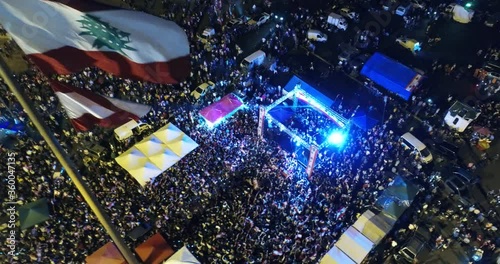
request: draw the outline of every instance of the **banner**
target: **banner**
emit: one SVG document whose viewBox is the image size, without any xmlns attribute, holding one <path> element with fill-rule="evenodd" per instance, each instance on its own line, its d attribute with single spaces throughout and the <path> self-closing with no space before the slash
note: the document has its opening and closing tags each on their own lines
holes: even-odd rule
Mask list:
<svg viewBox="0 0 500 264">
<path fill-rule="evenodd" d="M 263 137 L 263 133 L 265 117 L 266 112 L 264 106 L 260 106 L 259 109 L 259 116 L 258 131 L 258 135 L 261 139 Z"/>
<path fill-rule="evenodd" d="M 312 144 L 310 148 L 310 153 L 308 161 L 308 166 L 307 164 L 306 172 L 309 178 L 311 176 L 315 163 L 317 157 L 318 151 L 318 146 Z"/>
</svg>

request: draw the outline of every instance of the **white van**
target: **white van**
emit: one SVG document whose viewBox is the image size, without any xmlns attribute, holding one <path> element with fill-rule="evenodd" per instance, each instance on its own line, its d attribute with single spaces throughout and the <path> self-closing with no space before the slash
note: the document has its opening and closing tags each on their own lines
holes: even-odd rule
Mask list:
<svg viewBox="0 0 500 264">
<path fill-rule="evenodd" d="M 410 3 L 405 3 L 407 4 L 402 4 L 399 6 L 397 8 L 395 12 L 396 15 L 403 16 L 407 15 L 410 10 L 411 10 L 412 6 L 412 4 Z"/>
<path fill-rule="evenodd" d="M 329 37 L 320 31 L 318 30 L 309 29 L 311 30 L 308 30 L 307 36 L 309 40 L 321 42 L 326 42 L 328 38 Z"/>
<path fill-rule="evenodd" d="M 401 136 L 401 142 L 406 149 L 410 149 L 417 152 L 419 155 L 421 160 L 425 163 L 429 163 L 433 160 L 433 156 L 424 143 L 423 143 L 409 132 L 408 132 Z"/>
<path fill-rule="evenodd" d="M 247 68 L 249 69 L 255 66 L 260 65 L 263 63 L 266 57 L 266 53 L 261 50 L 258 50 L 245 58 L 241 63 L 240 66 L 243 68 Z"/>
</svg>

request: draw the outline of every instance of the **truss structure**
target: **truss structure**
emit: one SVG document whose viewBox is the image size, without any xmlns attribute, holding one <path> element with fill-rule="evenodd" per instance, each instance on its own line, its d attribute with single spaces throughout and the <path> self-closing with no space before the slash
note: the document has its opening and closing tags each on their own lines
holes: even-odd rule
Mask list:
<svg viewBox="0 0 500 264">
<path fill-rule="evenodd" d="M 325 114 L 330 118 L 342 129 L 346 129 L 349 125 L 349 121 L 340 114 L 333 110 L 328 106 L 325 105 L 301 88 L 299 82 L 294 89 L 283 96 L 270 105 L 266 107 L 261 106 L 259 110 L 259 120 L 258 133 L 262 138 L 265 118 L 267 119 L 279 127 L 284 132 L 290 136 L 294 140 L 298 142 L 303 146 L 309 149 L 309 153 L 308 163 L 306 169 L 307 176 L 311 176 L 315 163 L 317 155 L 319 150 L 328 144 L 327 140 L 320 145 L 315 142 L 310 143 L 303 139 L 286 126 L 269 114 L 269 111 L 276 107 L 288 99 L 293 99 L 294 103 L 294 108 L 297 107 L 297 100 L 300 99 L 304 101 L 319 111 Z"/>
<path fill-rule="evenodd" d="M 288 99 L 300 99 L 304 101 L 310 105 L 317 110 L 325 114 L 337 124 L 341 129 L 345 129 L 349 125 L 348 119 L 345 118 L 340 114 L 330 108 L 331 107 L 326 106 L 304 90 L 300 88 L 300 84 L 297 84 L 294 89 L 283 96 L 270 105 L 265 108 L 265 117 L 280 128 L 284 132 L 288 134 L 291 138 L 297 141 L 302 145 L 308 148 L 311 148 L 311 143 L 307 142 L 283 124 L 270 115 L 269 112 L 270 111 Z M 329 143 L 325 141 L 320 145 L 313 143 L 320 149 L 326 146 Z"/>
</svg>

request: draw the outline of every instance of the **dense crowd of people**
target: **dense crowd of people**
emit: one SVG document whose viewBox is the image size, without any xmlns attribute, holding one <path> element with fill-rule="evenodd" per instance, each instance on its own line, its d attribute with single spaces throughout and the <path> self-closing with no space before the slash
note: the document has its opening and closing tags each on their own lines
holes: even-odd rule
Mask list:
<svg viewBox="0 0 500 264">
<path fill-rule="evenodd" d="M 273 129 L 268 130 L 263 140 L 257 136 L 258 108 L 260 104 L 268 105 L 281 96 L 281 88 L 270 85 L 270 78 L 284 69 L 281 65 L 273 71 L 266 69 L 243 71 L 236 66 L 237 51 L 232 44 L 244 30 L 229 30 L 220 32 L 205 45 L 197 40 L 197 30 L 204 9 L 203 4 L 193 10 L 179 4 L 167 6 L 164 16 L 175 21 L 185 29 L 192 45 L 192 72 L 190 78 L 176 86 L 145 83 L 119 79 L 92 67 L 71 76 L 57 76 L 59 80 L 97 93 L 153 106 L 152 111 L 142 119 L 156 129 L 171 121 L 196 141 L 199 147 L 143 189 L 112 159 L 141 139 L 138 135 L 123 143 L 113 139 L 112 131 L 95 128 L 92 132 L 78 133 L 68 124 L 67 117 L 50 88 L 47 78 L 34 69 L 17 77 L 27 95 L 76 165 L 123 236 L 142 223 L 151 223 L 155 232 L 162 232 L 175 249 L 186 245 L 202 263 L 317 263 L 361 213 L 372 206 L 379 195 L 393 179 L 397 171 L 427 187 L 431 181 L 415 155 L 405 155 L 395 132 L 403 128 L 406 114 L 393 101 L 384 122 L 367 131 L 352 127 L 345 145 L 339 149 L 329 147 L 320 150 L 316 167 L 310 178 L 291 153 L 272 140 Z M 13 151 L 0 147 L 2 152 L 12 151 L 16 153 L 16 185 L 19 201 L 26 203 L 45 197 L 49 200 L 51 219 L 21 232 L 17 240 L 19 250 L 11 263 L 82 263 L 86 258 L 110 239 L 42 139 L 29 127 L 27 133 L 18 135 L 17 143 Z M 225 95 L 229 89 L 245 97 L 247 106 L 225 122 L 212 129 L 205 126 L 197 113 L 203 107 Z M 295 20 L 275 28 L 270 38 L 264 41 L 263 49 L 272 57 L 278 58 L 294 45 L 301 31 L 299 19 L 307 17 L 307 10 L 300 9 L 291 15 Z M 0 89 L 0 95 L 16 118 L 31 127 L 31 123 L 13 95 L 5 89 Z M 298 108 L 307 129 L 321 131 L 326 120 L 310 113 L 312 108 Z M 194 105 L 189 96 L 191 88 L 210 80 L 217 85 Z M 109 154 L 98 159 L 83 151 L 90 143 L 96 143 L 109 149 Z M 336 109 L 348 119 L 355 109 Z M 125 239 L 132 249 L 140 241 Z M 0 252 L 9 250 L 2 244 Z M 83 161 L 91 159 L 92 167 Z M 283 38 L 288 38 L 291 44 L 287 45 Z"/>
</svg>

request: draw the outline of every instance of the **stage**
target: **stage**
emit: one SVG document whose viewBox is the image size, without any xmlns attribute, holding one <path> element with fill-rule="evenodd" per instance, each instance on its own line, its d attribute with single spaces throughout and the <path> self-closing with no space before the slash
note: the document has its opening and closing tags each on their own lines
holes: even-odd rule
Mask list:
<svg viewBox="0 0 500 264">
<path fill-rule="evenodd" d="M 258 132 L 260 136 L 265 136 L 277 142 L 285 150 L 293 155 L 297 159 L 298 163 L 306 168 L 306 173 L 310 176 L 314 167 L 319 150 L 332 147 L 338 149 L 342 148 L 348 133 L 349 121 L 340 114 L 331 108 L 331 100 L 321 101 L 324 96 L 322 96 L 318 99 L 314 97 L 304 89 L 302 89 L 303 83 L 297 82 L 294 86 L 293 90 L 287 90 L 285 95 L 275 101 L 267 107 L 261 106 L 259 110 L 259 125 Z M 306 88 L 311 86 L 304 85 Z M 293 78 L 290 82 L 294 82 Z"/>
</svg>

